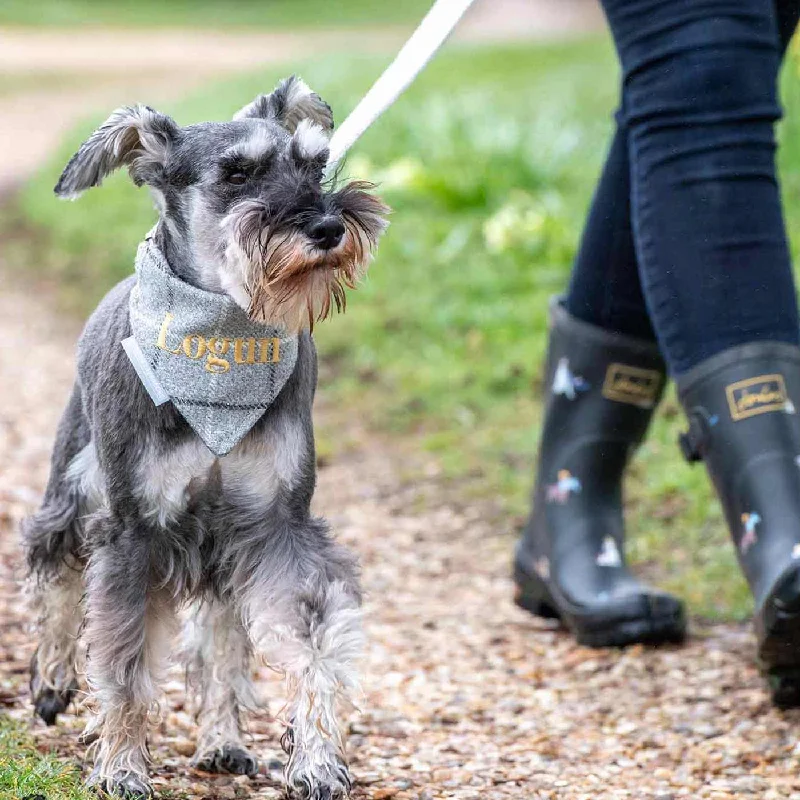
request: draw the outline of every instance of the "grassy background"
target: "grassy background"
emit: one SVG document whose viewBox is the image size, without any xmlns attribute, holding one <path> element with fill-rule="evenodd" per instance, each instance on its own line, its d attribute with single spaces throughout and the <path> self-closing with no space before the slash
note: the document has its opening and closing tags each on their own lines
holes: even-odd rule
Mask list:
<svg viewBox="0 0 800 800">
<path fill-rule="evenodd" d="M 132 27 L 177 26 L 192 28 L 242 28 L 267 30 L 276 28 L 325 27 L 403 23 L 418 18 L 431 6 L 429 0 L 403 0 L 399 2 L 379 2 L 375 0 L 167 0 L 39 0 L 33 3 L 28 0 L 0 0 L 0 25 L 49 26 L 84 26 Z"/>
<path fill-rule="evenodd" d="M 498 497 L 508 518 L 519 524 L 525 511 L 538 434 L 541 369 L 546 343 L 547 298 L 563 289 L 610 130 L 618 76 L 610 48 L 601 40 L 569 45 L 509 47 L 444 53 L 356 148 L 348 163 L 351 175 L 377 180 L 396 214 L 366 285 L 352 296 L 346 316 L 318 328 L 327 395 L 340 405 L 436 454 L 464 497 Z M 711 618 L 744 617 L 750 601 L 702 467 L 689 467 L 680 458 L 674 441 L 684 422 L 670 393 L 634 466 L 629 488 L 630 553 L 646 574 L 689 599 L 693 612 Z M 71 306 L 85 313 L 111 284 L 131 271 L 134 247 L 154 218 L 149 198 L 120 174 L 73 205 L 57 203 L 50 190 L 67 158 L 102 116 L 83 124 L 59 154 L 23 192 L 5 218 L 28 233 L 11 244 L 16 261 L 58 277 Z M 331 103 L 340 121 L 385 63 L 379 58 L 336 57 L 304 65 L 299 72 Z M 168 111 L 182 122 L 225 117 L 276 81 L 282 70 L 240 78 L 211 88 Z M 782 128 L 781 161 L 790 231 L 800 222 L 800 84 L 793 66 L 784 77 L 788 114 Z"/>
<path fill-rule="evenodd" d="M 39 796 L 49 800 L 89 800 L 97 795 L 82 788 L 79 769 L 74 765 L 67 763 L 53 755 L 40 753 L 23 725 L 0 714 L 0 800 L 24 800 Z"/>
</svg>

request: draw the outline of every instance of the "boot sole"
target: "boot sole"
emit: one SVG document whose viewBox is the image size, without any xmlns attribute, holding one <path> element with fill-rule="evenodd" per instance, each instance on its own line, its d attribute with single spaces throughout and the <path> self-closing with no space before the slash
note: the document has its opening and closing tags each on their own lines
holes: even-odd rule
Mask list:
<svg viewBox="0 0 800 800">
<path fill-rule="evenodd" d="M 800 614 L 794 614 L 790 618 L 781 617 L 766 633 L 759 647 L 758 656 L 760 667 L 770 689 L 773 704 L 784 709 L 800 707 Z"/>
<path fill-rule="evenodd" d="M 575 637 L 578 644 L 592 648 L 621 647 L 637 643 L 648 644 L 682 643 L 686 636 L 686 624 L 683 608 L 679 601 L 667 596 L 650 595 L 637 597 L 628 605 L 612 609 L 605 609 L 602 613 L 581 611 L 575 608 L 565 609 L 554 596 L 548 584 L 537 575 L 531 574 L 515 562 L 514 579 L 516 584 L 515 603 L 521 608 L 539 617 L 560 620 Z"/>
<path fill-rule="evenodd" d="M 756 616 L 756 630 L 758 641 L 758 662 L 770 689 L 774 705 L 784 709 L 800 707 L 800 596 L 790 609 L 775 601 L 775 597 L 786 583 L 795 581 L 800 566 L 796 566 L 788 571 L 778 582 L 765 602 L 762 611 Z"/>
</svg>

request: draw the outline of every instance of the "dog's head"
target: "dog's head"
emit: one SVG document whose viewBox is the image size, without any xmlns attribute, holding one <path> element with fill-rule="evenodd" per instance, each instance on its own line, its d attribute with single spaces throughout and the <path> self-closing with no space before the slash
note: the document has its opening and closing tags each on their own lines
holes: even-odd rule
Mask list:
<svg viewBox="0 0 800 800">
<path fill-rule="evenodd" d="M 357 181 L 334 189 L 322 180 L 333 122 L 330 107 L 301 80 L 293 76 L 239 111 L 231 122 L 178 126 L 172 119 L 144 105 L 117 109 L 69 161 L 54 191 L 60 197 L 75 198 L 117 168 L 127 166 L 136 185 L 148 184 L 155 196 L 170 249 L 203 288 L 227 293 L 254 318 L 296 330 L 345 307 L 345 288 L 352 288 L 368 266 L 374 247 L 385 228 L 388 209 L 370 190 L 371 185 Z"/>
</svg>

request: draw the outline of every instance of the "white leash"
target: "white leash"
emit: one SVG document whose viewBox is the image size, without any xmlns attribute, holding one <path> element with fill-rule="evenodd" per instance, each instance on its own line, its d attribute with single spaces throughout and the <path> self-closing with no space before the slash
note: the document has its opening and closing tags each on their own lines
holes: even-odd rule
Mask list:
<svg viewBox="0 0 800 800">
<path fill-rule="evenodd" d="M 326 169 L 328 176 L 333 173 L 339 161 L 364 132 L 393 104 L 424 68 L 448 37 L 474 0 L 437 0 L 395 58 L 333 135 L 330 142 L 330 154 Z M 398 0 L 383 0 L 389 2 Z"/>
</svg>

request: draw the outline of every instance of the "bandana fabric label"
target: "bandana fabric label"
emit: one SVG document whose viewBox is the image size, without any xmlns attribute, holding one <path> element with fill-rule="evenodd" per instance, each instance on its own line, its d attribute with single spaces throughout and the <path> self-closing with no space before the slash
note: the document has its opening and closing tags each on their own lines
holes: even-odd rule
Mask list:
<svg viewBox="0 0 800 800">
<path fill-rule="evenodd" d="M 136 261 L 137 283 L 130 295 L 130 319 L 133 336 L 160 385 L 179 412 L 213 453 L 219 456 L 227 454 L 251 429 L 277 396 L 294 370 L 298 348 L 297 337 L 279 328 L 252 322 L 244 311 L 227 296 L 192 287 L 175 276 L 163 255 L 151 239 L 140 243 Z"/>
</svg>

